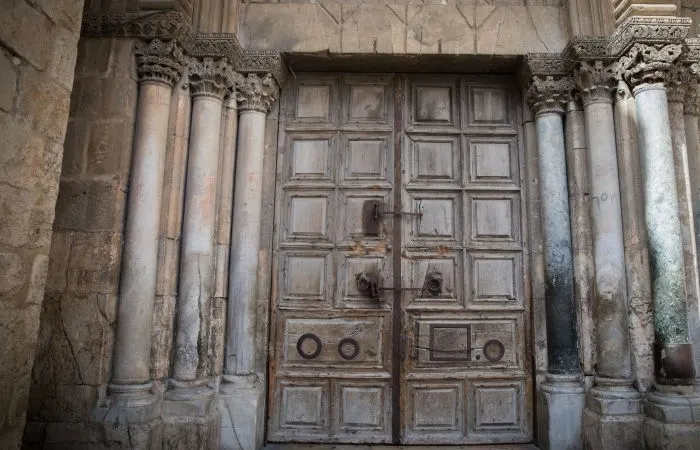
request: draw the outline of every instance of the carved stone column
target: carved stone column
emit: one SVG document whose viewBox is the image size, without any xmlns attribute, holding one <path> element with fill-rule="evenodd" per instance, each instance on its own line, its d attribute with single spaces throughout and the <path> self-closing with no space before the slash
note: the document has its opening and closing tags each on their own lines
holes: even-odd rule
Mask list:
<svg viewBox="0 0 700 450">
<path fill-rule="evenodd" d="M 179 78 L 182 67 L 182 52 L 175 43 L 154 40 L 147 44 L 137 42 L 136 53 L 138 65 L 139 91 L 126 223 L 121 272 L 112 380 L 109 389 L 112 396 L 129 400 L 149 398 L 151 389 L 150 372 L 153 309 L 156 283 L 159 224 L 171 93 L 173 84 Z"/>
<path fill-rule="evenodd" d="M 583 100 L 588 148 L 589 177 L 592 181 L 589 186 L 595 273 L 595 294 L 594 311 L 596 338 L 596 370 L 595 385 L 587 396 L 584 414 L 584 446 L 589 449 L 637 449 L 643 447 L 642 436 L 641 396 L 632 386 L 633 381 L 629 337 L 625 262 L 620 194 L 612 98 L 615 82 L 613 70 L 601 60 L 592 62 L 581 61 L 575 72 L 575 79 Z M 624 421 L 624 428 L 619 427 Z"/>
<path fill-rule="evenodd" d="M 689 80 L 684 98 L 684 122 L 687 152 L 688 178 L 690 185 L 689 200 L 694 224 L 695 262 L 696 271 L 700 263 L 700 134 L 698 123 L 700 116 L 700 85 L 697 78 L 698 74 L 693 74 L 696 75 Z M 700 394 L 700 301 L 697 297 L 694 302 L 688 301 L 688 318 L 691 341 L 693 345 L 696 373 L 695 392 Z M 699 68 L 692 70 L 700 70 Z"/>
<path fill-rule="evenodd" d="M 535 112 L 541 197 L 542 201 L 542 221 L 544 244 L 546 320 L 547 328 L 548 367 L 547 381 L 541 383 L 538 395 L 538 436 L 540 446 L 545 449 L 582 449 L 581 434 L 581 423 L 584 398 L 584 391 L 581 380 L 574 296 L 573 264 L 567 183 L 563 115 L 573 84 L 569 78 L 549 76 L 544 77 L 534 76 L 528 92 L 529 103 Z"/>
<path fill-rule="evenodd" d="M 277 86 L 271 75 L 266 75 L 261 78 L 254 74 L 249 74 L 241 84 L 237 94 L 239 109 L 238 157 L 235 181 L 231 246 L 229 289 L 230 304 L 227 325 L 227 345 L 225 361 L 225 374 L 248 375 L 254 370 L 255 329 L 255 306 L 262 200 L 264 141 L 266 116 L 277 95 Z"/>
<path fill-rule="evenodd" d="M 671 65 L 681 54 L 681 44 L 670 44 L 659 48 L 637 42 L 620 61 L 625 77 L 632 85 L 637 104 L 641 158 L 643 174 L 643 188 L 645 196 L 645 217 L 650 253 L 654 311 L 656 380 L 659 385 L 692 384 L 694 377 L 692 351 L 688 337 L 684 261 L 678 207 L 673 149 L 665 82 Z"/>
<path fill-rule="evenodd" d="M 672 132 L 670 123 L 666 85 L 670 68 L 682 53 L 682 45 L 677 43 L 649 45 L 636 42 L 620 60 L 620 67 L 626 80 L 632 85 L 637 104 L 640 151 L 645 202 L 645 219 L 650 257 L 655 339 L 654 348 L 656 391 L 647 394 L 644 404 L 645 417 L 644 432 L 646 449 L 693 447 L 700 443 L 700 421 L 692 411 L 700 406 L 700 399 L 693 395 L 694 372 L 692 347 L 689 341 L 684 260 L 674 159 Z"/>
<path fill-rule="evenodd" d="M 227 313 L 224 377 L 222 381 L 220 406 L 224 413 L 222 424 L 221 449 L 257 449 L 262 443 L 265 419 L 264 406 L 264 393 L 260 376 L 255 367 L 257 278 L 259 258 L 261 214 L 262 208 L 263 168 L 266 117 L 278 95 L 278 84 L 270 74 L 261 75 L 249 74 L 241 82 L 237 92 L 239 113 L 236 171 L 235 177 L 229 270 L 229 303 Z"/>
<path fill-rule="evenodd" d="M 189 76 L 193 100 L 189 151 L 186 180 L 178 297 L 178 310 L 176 322 L 176 333 L 173 369 L 174 384 L 188 386 L 199 378 L 197 373 L 200 360 L 200 348 L 204 345 L 200 340 L 201 317 L 208 312 L 214 288 L 214 232 L 216 224 L 216 204 L 219 146 L 223 98 L 234 82 L 234 72 L 226 59 L 215 60 L 206 56 L 202 61 L 195 61 L 190 65 Z"/>
</svg>

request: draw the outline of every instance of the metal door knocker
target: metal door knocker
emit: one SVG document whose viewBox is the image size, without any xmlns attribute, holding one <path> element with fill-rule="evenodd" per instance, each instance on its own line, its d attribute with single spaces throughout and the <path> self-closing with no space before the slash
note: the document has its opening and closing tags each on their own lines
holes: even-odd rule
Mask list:
<svg viewBox="0 0 700 450">
<path fill-rule="evenodd" d="M 378 286 L 378 279 L 377 275 L 365 272 L 357 273 L 355 279 L 356 283 L 356 287 L 359 292 L 364 295 L 371 298 L 377 298 L 379 289 Z"/>
<path fill-rule="evenodd" d="M 439 296 L 442 291 L 443 278 L 441 272 L 437 271 L 431 271 L 426 274 L 426 278 L 425 285 L 428 292 L 434 297 Z"/>
</svg>

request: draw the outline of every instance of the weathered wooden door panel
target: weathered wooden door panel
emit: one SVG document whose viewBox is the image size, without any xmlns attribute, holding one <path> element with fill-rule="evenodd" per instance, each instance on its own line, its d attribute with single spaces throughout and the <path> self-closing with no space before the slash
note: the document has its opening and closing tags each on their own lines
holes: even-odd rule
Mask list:
<svg viewBox="0 0 700 450">
<path fill-rule="evenodd" d="M 532 438 L 532 380 L 526 319 L 530 308 L 523 282 L 526 271 L 521 174 L 522 155 L 519 144 L 516 93 L 509 81 L 495 77 L 300 75 L 283 95 L 278 164 L 274 283 L 269 390 L 269 441 L 326 442 L 364 442 L 445 444 L 527 442 Z M 400 291 L 395 295 L 394 280 L 400 280 Z"/>
</svg>

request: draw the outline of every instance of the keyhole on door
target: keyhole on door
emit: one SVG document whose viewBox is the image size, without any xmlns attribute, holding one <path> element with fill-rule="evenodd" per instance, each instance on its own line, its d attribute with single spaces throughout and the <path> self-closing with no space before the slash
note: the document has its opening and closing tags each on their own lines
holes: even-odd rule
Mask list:
<svg viewBox="0 0 700 450">
<path fill-rule="evenodd" d="M 363 203 L 362 212 L 362 223 L 363 235 L 368 236 L 379 236 L 381 231 L 382 206 L 380 201 L 376 200 L 368 200 Z"/>
</svg>

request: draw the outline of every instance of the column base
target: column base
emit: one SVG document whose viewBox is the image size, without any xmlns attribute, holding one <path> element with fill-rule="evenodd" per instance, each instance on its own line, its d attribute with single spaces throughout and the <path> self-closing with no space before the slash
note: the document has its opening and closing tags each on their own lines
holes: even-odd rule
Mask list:
<svg viewBox="0 0 700 450">
<path fill-rule="evenodd" d="M 221 450 L 256 450 L 262 448 L 264 441 L 265 419 L 265 391 L 261 379 L 256 375 L 245 375 L 241 376 L 223 375 L 220 387 L 219 402 L 222 418 L 220 445 Z"/>
<path fill-rule="evenodd" d="M 585 400 L 585 391 L 579 375 L 561 375 L 547 374 L 546 381 L 540 384 L 537 400 L 538 440 L 538 446 L 544 450 L 578 450 L 583 448 L 582 439 L 582 418 Z"/>
<path fill-rule="evenodd" d="M 643 448 L 643 421 L 641 396 L 631 385 L 633 380 L 596 378 L 596 386 L 590 390 L 586 398 L 586 405 L 583 415 L 583 438 L 584 448 L 592 450 L 602 450 L 614 448 L 621 450 L 635 450 Z"/>
<path fill-rule="evenodd" d="M 164 396 L 161 416 L 163 421 L 163 448 L 169 450 L 188 449 L 219 450 L 219 443 L 220 415 L 216 402 L 216 385 L 214 380 L 181 381 L 170 379 L 169 387 Z"/>
<path fill-rule="evenodd" d="M 650 450 L 681 450 L 686 449 L 690 450 L 700 448 L 700 397 L 695 392 L 693 387 L 664 387 L 658 386 L 660 390 L 647 394 L 644 403 L 644 429 L 645 449 Z"/>
<path fill-rule="evenodd" d="M 98 448 L 120 444 L 135 450 L 152 450 L 161 449 L 163 427 L 160 418 L 162 403 L 162 398 L 159 394 L 152 391 L 153 383 L 127 385 L 108 385 L 108 395 L 104 404 L 100 404 L 91 411 L 90 423 L 72 424 L 58 424 L 52 429 L 63 442 L 70 436 L 72 446 L 76 448 Z"/>
</svg>

